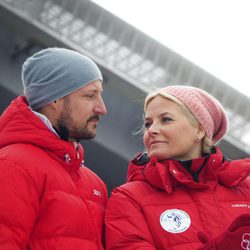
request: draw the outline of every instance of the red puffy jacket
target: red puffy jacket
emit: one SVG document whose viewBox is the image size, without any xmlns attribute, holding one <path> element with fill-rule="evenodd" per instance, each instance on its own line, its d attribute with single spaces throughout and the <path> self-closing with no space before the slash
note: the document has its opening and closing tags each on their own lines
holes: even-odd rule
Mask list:
<svg viewBox="0 0 250 250">
<path fill-rule="evenodd" d="M 106 185 L 91 171 L 82 165 L 83 155 L 83 149 L 79 143 L 78 151 L 72 142 L 63 141 L 47 128 L 35 114 L 28 107 L 23 97 L 17 97 L 0 117 L 0 250 L 30 249 L 35 250 L 43 249 L 78 250 L 82 249 L 91 250 L 103 250 L 102 242 L 103 220 L 107 197 Z"/>
<path fill-rule="evenodd" d="M 215 152 L 206 157 L 195 159 L 191 161 L 183 163 L 173 160 L 166 160 L 158 163 L 156 159 L 152 159 L 147 162 L 141 156 L 136 158 L 130 162 L 128 173 L 128 183 L 116 188 L 112 193 L 106 212 L 106 250 L 130 250 L 134 249 L 141 250 L 180 250 L 197 249 L 203 245 L 198 236 L 201 233 L 211 236 L 209 240 L 221 234 L 235 218 L 244 213 L 250 213 L 250 182 L 248 177 L 250 170 L 250 159 L 238 160 L 230 162 L 225 159 L 217 147 Z"/>
</svg>

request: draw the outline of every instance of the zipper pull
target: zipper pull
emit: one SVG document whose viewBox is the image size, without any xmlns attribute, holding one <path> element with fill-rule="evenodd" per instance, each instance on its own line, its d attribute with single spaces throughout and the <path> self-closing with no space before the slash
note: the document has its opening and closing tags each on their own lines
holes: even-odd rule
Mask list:
<svg viewBox="0 0 250 250">
<path fill-rule="evenodd" d="M 75 142 L 75 140 L 73 143 L 75 147 L 76 151 L 76 156 L 78 160 L 80 158 L 79 149 L 79 142 Z"/>
<path fill-rule="evenodd" d="M 66 153 L 64 156 L 64 159 L 67 164 L 69 164 L 71 162 L 71 158 L 70 158 L 69 154 Z"/>
</svg>

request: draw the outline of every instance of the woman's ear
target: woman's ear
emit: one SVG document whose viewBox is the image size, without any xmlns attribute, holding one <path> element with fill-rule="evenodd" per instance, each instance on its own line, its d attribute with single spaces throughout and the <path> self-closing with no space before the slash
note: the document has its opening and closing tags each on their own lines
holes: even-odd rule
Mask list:
<svg viewBox="0 0 250 250">
<path fill-rule="evenodd" d="M 197 131 L 197 134 L 195 140 L 198 141 L 202 140 L 205 136 L 206 135 L 204 130 L 202 126 L 200 124 Z"/>
<path fill-rule="evenodd" d="M 200 139 L 203 139 L 204 138 L 206 134 L 204 129 L 200 124 L 199 127 L 197 135 L 198 137 L 199 135 Z"/>
</svg>

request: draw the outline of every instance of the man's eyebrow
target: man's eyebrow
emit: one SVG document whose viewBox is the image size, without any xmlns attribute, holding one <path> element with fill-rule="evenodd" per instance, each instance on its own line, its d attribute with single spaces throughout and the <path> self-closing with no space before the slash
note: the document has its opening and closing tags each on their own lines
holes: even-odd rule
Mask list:
<svg viewBox="0 0 250 250">
<path fill-rule="evenodd" d="M 95 94 L 95 93 L 99 93 L 103 94 L 103 89 L 99 90 L 100 89 L 90 89 L 88 90 L 87 91 L 87 92 L 91 92 Z"/>
</svg>

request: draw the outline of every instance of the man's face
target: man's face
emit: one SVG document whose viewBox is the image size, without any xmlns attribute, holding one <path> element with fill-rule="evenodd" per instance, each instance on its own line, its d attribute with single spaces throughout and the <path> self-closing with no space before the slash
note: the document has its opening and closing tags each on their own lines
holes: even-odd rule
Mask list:
<svg viewBox="0 0 250 250">
<path fill-rule="evenodd" d="M 58 119 L 57 126 L 60 132 L 64 131 L 64 132 L 68 133 L 68 140 L 74 141 L 72 140 L 90 139 L 94 138 L 96 134 L 96 128 L 98 123 L 100 119 L 100 115 L 105 115 L 107 112 L 106 107 L 103 101 L 102 96 L 102 85 L 101 81 L 97 80 L 83 87 L 67 96 L 62 99 L 62 109 Z"/>
</svg>

